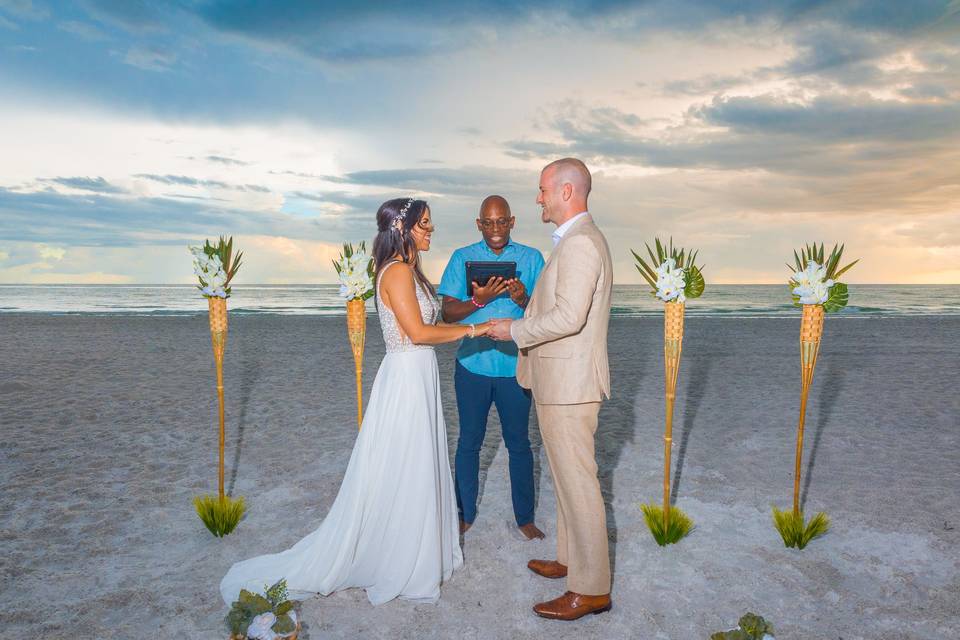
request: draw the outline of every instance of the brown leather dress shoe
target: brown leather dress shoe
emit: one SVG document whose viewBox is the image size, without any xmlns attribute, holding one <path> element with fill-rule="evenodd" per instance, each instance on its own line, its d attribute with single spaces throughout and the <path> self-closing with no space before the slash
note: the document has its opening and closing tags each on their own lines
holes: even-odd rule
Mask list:
<svg viewBox="0 0 960 640">
<path fill-rule="evenodd" d="M 610 594 L 602 595 L 583 595 L 568 591 L 564 595 L 552 600 L 537 604 L 533 607 L 533 611 L 539 616 L 551 619 L 570 621 L 575 620 L 588 614 L 598 614 L 610 610 L 612 606 Z"/>
<path fill-rule="evenodd" d="M 535 573 L 544 577 L 554 579 L 562 578 L 567 576 L 567 566 L 553 560 L 541 560 L 535 559 L 528 562 L 528 568 Z"/>
</svg>

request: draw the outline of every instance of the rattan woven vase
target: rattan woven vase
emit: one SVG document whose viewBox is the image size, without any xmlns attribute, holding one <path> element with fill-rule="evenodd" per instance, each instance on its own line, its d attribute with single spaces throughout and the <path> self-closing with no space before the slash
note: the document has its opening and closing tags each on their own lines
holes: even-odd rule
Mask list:
<svg viewBox="0 0 960 640">
<path fill-rule="evenodd" d="M 223 376 L 223 363 L 227 334 L 228 321 L 227 316 L 227 303 L 225 298 L 213 297 L 208 298 L 209 318 L 213 350 L 216 368 L 218 405 L 219 409 L 219 456 L 218 479 L 218 495 L 222 500 L 225 494 L 224 483 L 225 413 Z"/>
<path fill-rule="evenodd" d="M 801 394 L 795 460 L 794 489 L 794 502 L 793 509 L 795 516 L 800 514 L 799 498 L 802 455 L 806 408 L 810 387 L 812 383 L 823 332 L 824 310 L 823 305 L 814 305 L 806 304 L 802 308 L 800 336 Z"/>
<path fill-rule="evenodd" d="M 672 443 L 672 426 L 678 374 L 682 350 L 685 306 L 683 302 L 667 302 L 664 306 L 665 417 L 664 448 L 663 508 L 664 520 L 664 529 L 668 529 L 670 510 L 670 478 Z"/>
<path fill-rule="evenodd" d="M 355 364 L 358 431 L 362 423 L 362 373 L 366 326 L 366 317 L 365 300 L 357 298 L 347 301 L 347 324 L 348 336 Z"/>
</svg>

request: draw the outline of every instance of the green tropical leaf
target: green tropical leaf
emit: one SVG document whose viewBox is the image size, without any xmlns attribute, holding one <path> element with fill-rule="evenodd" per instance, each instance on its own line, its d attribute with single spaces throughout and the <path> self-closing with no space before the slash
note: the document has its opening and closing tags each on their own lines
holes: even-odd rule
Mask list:
<svg viewBox="0 0 960 640">
<path fill-rule="evenodd" d="M 665 261 L 664 251 L 663 247 L 658 238 L 655 238 L 655 243 L 657 251 L 657 266 L 661 265 Z"/>
<path fill-rule="evenodd" d="M 758 640 L 762 640 L 764 634 L 768 634 L 773 635 L 774 631 L 773 627 L 761 616 L 749 612 L 740 618 L 738 624 L 740 629 L 747 633 L 752 638 Z"/>
<path fill-rule="evenodd" d="M 645 243 L 646 248 L 649 256 L 650 256 L 651 264 L 658 264 L 657 259 L 648 243 Z"/>
<path fill-rule="evenodd" d="M 829 296 L 823 304 L 824 312 L 831 313 L 839 311 L 848 304 L 849 296 L 847 285 L 836 281 L 830 289 Z"/>
<path fill-rule="evenodd" d="M 638 264 L 634 264 L 638 271 L 644 279 L 651 287 L 654 295 L 656 291 L 656 280 L 655 273 L 651 268 L 635 251 L 631 250 L 632 253 Z"/>
<path fill-rule="evenodd" d="M 844 267 L 837 272 L 833 277 L 834 280 L 838 279 L 841 275 L 847 271 L 852 267 L 860 261 L 858 259 Z"/>
<path fill-rule="evenodd" d="M 288 614 L 278 615 L 272 629 L 275 633 L 282 634 L 289 634 L 296 630 L 296 625 Z"/>
<path fill-rule="evenodd" d="M 691 265 L 686 271 L 686 285 L 684 289 L 684 293 L 687 298 L 698 298 L 703 294 L 705 287 L 705 281 L 700 268 Z"/>
<path fill-rule="evenodd" d="M 240 594 L 238 601 L 256 615 L 272 611 L 272 605 L 266 598 L 258 594 L 243 589 Z"/>
<path fill-rule="evenodd" d="M 656 274 L 655 269 L 645 262 L 635 251 L 631 250 L 631 252 L 639 264 L 638 269 L 642 267 L 642 271 L 644 271 L 648 275 L 655 280 L 656 278 Z"/>
</svg>

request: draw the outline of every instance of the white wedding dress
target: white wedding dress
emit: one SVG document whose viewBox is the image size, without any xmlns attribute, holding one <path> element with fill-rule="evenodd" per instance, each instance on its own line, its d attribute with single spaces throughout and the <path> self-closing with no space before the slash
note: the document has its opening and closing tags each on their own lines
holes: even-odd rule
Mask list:
<svg viewBox="0 0 960 640">
<path fill-rule="evenodd" d="M 261 594 L 266 587 L 285 577 L 291 597 L 299 599 L 353 587 L 364 588 L 371 603 L 380 604 L 398 597 L 434 603 L 439 597 L 440 587 L 463 562 L 459 541 L 458 522 L 439 387 L 438 367 L 433 347 L 415 345 L 402 336 L 394 315 L 382 302 L 377 306 L 387 352 L 377 372 L 362 425 L 337 497 L 320 526 L 285 552 L 252 558 L 233 565 L 220 584 L 221 595 L 228 605 L 237 599 L 241 588 Z M 435 324 L 439 315 L 439 302 L 417 285 L 417 297 L 424 323 Z"/>
</svg>

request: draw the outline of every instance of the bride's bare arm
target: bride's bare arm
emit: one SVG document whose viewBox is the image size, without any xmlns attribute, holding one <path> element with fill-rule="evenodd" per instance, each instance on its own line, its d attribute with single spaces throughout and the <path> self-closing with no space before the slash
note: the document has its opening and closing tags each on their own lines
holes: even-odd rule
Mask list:
<svg viewBox="0 0 960 640">
<path fill-rule="evenodd" d="M 380 288 L 382 303 L 386 304 L 393 312 L 403 333 L 414 343 L 432 345 L 453 342 L 471 334 L 470 325 L 428 325 L 423 322 L 415 291 L 416 284 L 412 269 L 408 265 L 400 263 L 382 274 Z M 483 335 L 489 328 L 489 323 L 475 324 L 475 336 Z"/>
</svg>

